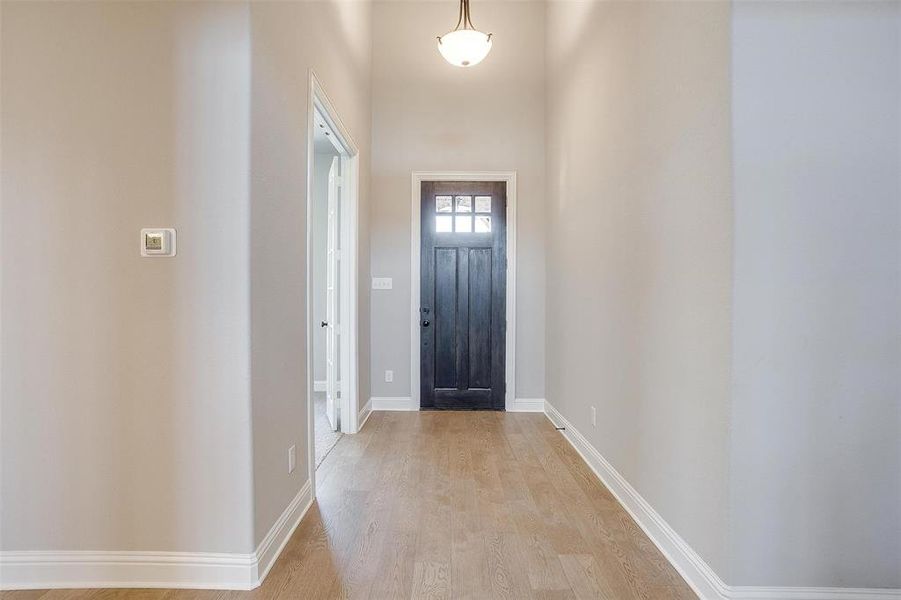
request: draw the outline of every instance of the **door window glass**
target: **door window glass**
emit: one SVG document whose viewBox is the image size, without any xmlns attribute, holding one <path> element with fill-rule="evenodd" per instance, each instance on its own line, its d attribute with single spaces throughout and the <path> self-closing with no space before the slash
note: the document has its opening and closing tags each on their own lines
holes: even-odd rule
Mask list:
<svg viewBox="0 0 901 600">
<path fill-rule="evenodd" d="M 472 196 L 456 196 L 456 212 L 461 213 L 467 213 L 472 212 Z"/>
<path fill-rule="evenodd" d="M 436 218 L 436 232 L 453 232 L 453 225 L 452 221 L 453 217 L 449 215 L 437 215 Z"/>
<path fill-rule="evenodd" d="M 475 233 L 486 233 L 491 232 L 491 217 L 484 215 L 477 215 L 475 218 Z"/>
<path fill-rule="evenodd" d="M 473 232 L 472 216 L 465 216 L 457 215 L 455 218 L 455 232 Z"/>
<path fill-rule="evenodd" d="M 437 195 L 435 199 L 435 231 L 439 233 L 490 233 L 492 229 L 491 216 L 491 196 L 476 196 L 460 195 L 456 196 L 446 195 Z"/>
</svg>

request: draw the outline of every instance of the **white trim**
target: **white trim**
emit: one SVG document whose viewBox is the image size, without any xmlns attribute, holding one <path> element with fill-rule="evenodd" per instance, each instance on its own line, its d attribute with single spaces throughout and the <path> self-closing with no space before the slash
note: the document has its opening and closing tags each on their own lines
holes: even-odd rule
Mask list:
<svg viewBox="0 0 901 600">
<path fill-rule="evenodd" d="M 508 412 L 536 412 L 540 413 L 544 412 L 545 399 L 541 398 L 516 398 L 513 403 L 512 406 L 507 408 Z"/>
<path fill-rule="evenodd" d="M 234 553 L 109 551 L 17 551 L 0 553 L 0 590 L 28 589 L 93 588 L 173 588 L 247 590 L 259 587 L 312 503 L 311 484 L 309 479 L 273 526 L 254 553 Z"/>
<path fill-rule="evenodd" d="M 506 315 L 507 321 L 505 345 L 505 375 L 506 381 L 505 410 L 515 410 L 515 379 L 516 291 L 516 210 L 517 202 L 516 171 L 413 171 L 411 179 L 411 306 L 411 398 L 418 410 L 420 403 L 420 335 L 419 314 L 420 292 L 421 216 L 421 182 L 426 181 L 485 181 L 506 183 L 506 245 L 507 261 L 506 284 Z"/>
<path fill-rule="evenodd" d="M 263 582 L 295 530 L 313 502 L 312 477 L 307 480 L 293 500 L 289 504 L 256 549 L 255 556 L 256 560 L 255 569 L 255 588 Z"/>
<path fill-rule="evenodd" d="M 372 397 L 369 402 L 372 411 L 419 411 L 419 403 L 408 397 Z"/>
<path fill-rule="evenodd" d="M 347 393 L 341 393 L 340 414 L 340 428 L 345 433 L 356 433 L 358 429 L 359 389 L 358 307 L 359 187 L 359 150 L 348 130 L 344 125 L 313 69 L 309 70 L 307 123 L 306 256 L 306 334 L 308 471 L 312 482 L 311 496 L 315 498 L 315 419 L 312 399 L 314 391 L 313 371 L 312 308 L 312 228 L 312 190 L 314 147 L 314 114 L 318 111 L 334 134 L 339 147 L 343 148 L 341 170 L 341 263 L 339 288 L 340 300 L 340 370 Z"/>
<path fill-rule="evenodd" d="M 254 588 L 255 554 L 249 554 L 154 552 L 25 551 L 0 553 L 1 590 L 77 588 L 180 588 L 249 590 Z"/>
<path fill-rule="evenodd" d="M 780 587 L 730 586 L 723 581 L 694 549 L 689 546 L 678 534 L 581 433 L 556 410 L 549 402 L 545 401 L 544 406 L 548 419 L 557 426 L 566 428 L 560 432 L 652 541 L 702 600 L 901 600 L 901 589 L 828 588 L 816 587 Z"/>
<path fill-rule="evenodd" d="M 372 399 L 370 398 L 359 412 L 358 421 L 358 430 L 362 430 L 372 413 Z"/>
<path fill-rule="evenodd" d="M 855 588 L 794 587 L 728 586 L 728 600 L 897 600 L 901 599 L 901 589 Z"/>
</svg>

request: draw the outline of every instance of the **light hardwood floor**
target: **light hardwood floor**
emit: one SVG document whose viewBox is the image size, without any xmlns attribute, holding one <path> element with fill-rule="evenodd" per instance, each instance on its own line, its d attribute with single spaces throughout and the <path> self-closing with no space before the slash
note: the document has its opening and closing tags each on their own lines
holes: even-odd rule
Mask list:
<svg viewBox="0 0 901 600">
<path fill-rule="evenodd" d="M 166 590 L 96 590 L 2 593 L 2 600 L 59 600 L 106 599 L 229 600 L 315 598 L 469 598 L 550 599 L 585 598 L 667 600 L 696 598 L 691 590 L 547 419 L 539 414 L 480 412 L 375 412 L 360 434 L 343 437 L 318 470 L 317 502 L 311 507 L 261 588 L 250 592 Z"/>
</svg>

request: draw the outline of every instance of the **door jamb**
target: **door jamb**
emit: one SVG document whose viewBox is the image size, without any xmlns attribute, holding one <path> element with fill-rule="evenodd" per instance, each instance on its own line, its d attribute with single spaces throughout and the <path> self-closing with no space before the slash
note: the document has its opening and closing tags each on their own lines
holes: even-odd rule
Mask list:
<svg viewBox="0 0 901 600">
<path fill-rule="evenodd" d="M 315 497 L 315 444 L 313 391 L 314 387 L 313 365 L 312 308 L 312 186 L 314 151 L 314 113 L 318 110 L 336 137 L 341 148 L 341 180 L 339 201 L 341 218 L 339 234 L 341 251 L 339 280 L 340 328 L 339 360 L 341 372 L 341 398 L 339 416 L 342 433 L 357 433 L 359 426 L 359 381 L 358 322 L 359 166 L 359 149 L 338 114 L 313 69 L 310 69 L 307 115 L 306 256 L 306 334 L 308 468 L 313 497 Z"/>
<path fill-rule="evenodd" d="M 426 181 L 485 181 L 506 183 L 506 236 L 507 240 L 506 293 L 505 378 L 505 410 L 513 412 L 515 403 L 515 391 L 516 279 L 516 171 L 414 171 L 411 178 L 412 182 L 411 288 L 411 400 L 412 410 L 420 410 L 420 322 L 419 311 L 421 292 L 420 272 L 421 266 L 421 182 Z"/>
</svg>

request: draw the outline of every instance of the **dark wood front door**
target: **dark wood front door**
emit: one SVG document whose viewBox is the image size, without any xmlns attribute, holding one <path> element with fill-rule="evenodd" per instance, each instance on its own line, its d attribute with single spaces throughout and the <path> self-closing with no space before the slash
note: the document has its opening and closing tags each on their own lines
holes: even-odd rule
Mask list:
<svg viewBox="0 0 901 600">
<path fill-rule="evenodd" d="M 506 184 L 502 182 L 423 182 L 421 188 L 421 250 L 420 357 L 421 407 L 427 409 L 503 409 L 505 393 L 506 278 Z"/>
</svg>

